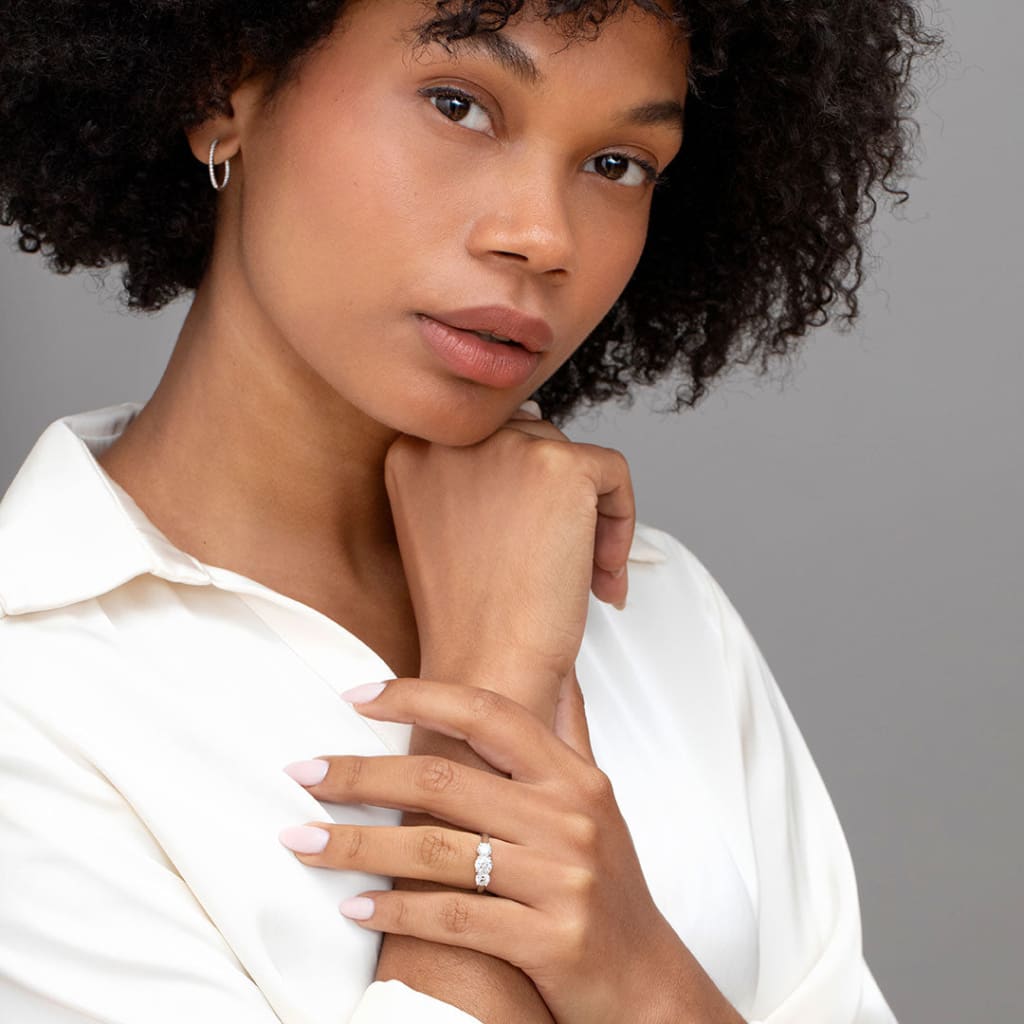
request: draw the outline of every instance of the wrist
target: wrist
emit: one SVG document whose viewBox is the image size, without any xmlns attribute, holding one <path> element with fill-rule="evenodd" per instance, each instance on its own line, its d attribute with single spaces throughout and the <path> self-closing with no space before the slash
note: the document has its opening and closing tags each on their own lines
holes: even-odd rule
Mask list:
<svg viewBox="0 0 1024 1024">
<path fill-rule="evenodd" d="M 555 668 L 530 663 L 527 659 L 500 658 L 477 655 L 458 657 L 449 656 L 438 657 L 426 652 L 421 657 L 420 674 L 421 678 L 493 690 L 525 706 L 549 725 L 554 722 L 554 712 L 563 678 Z"/>
<path fill-rule="evenodd" d="M 636 1019 L 647 1024 L 745 1024 L 745 1020 L 723 994 L 687 946 L 665 921 L 664 933 L 652 941 L 652 956 L 644 959 L 648 966 L 654 968 L 654 973 L 645 979 L 642 971 L 635 972 L 633 979 L 638 984 L 632 1005 L 645 1009 Z"/>
</svg>

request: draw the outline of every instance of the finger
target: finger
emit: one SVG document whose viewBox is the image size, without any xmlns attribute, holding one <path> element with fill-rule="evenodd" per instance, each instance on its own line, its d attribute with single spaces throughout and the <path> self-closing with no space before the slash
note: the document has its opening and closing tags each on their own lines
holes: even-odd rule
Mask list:
<svg viewBox="0 0 1024 1024">
<path fill-rule="evenodd" d="M 308 866 L 430 881 L 452 888 L 475 890 L 480 834 L 433 826 L 352 826 L 321 822 L 311 822 L 282 830 L 278 840 Z M 550 880 L 557 873 L 550 868 L 547 857 L 528 847 L 490 837 L 492 866 L 487 891 L 531 906 L 550 895 Z M 323 848 L 316 853 L 302 852 L 321 844 Z"/>
<path fill-rule="evenodd" d="M 628 592 L 628 559 L 635 527 L 635 513 L 631 513 L 628 518 L 617 518 L 599 512 L 595 530 L 595 560 L 591 587 L 595 595 L 600 599 L 617 606 L 624 605 Z M 613 565 L 614 559 L 623 559 L 617 565 Z"/>
<path fill-rule="evenodd" d="M 533 436 L 570 443 L 575 443 L 566 434 L 549 421 L 544 419 L 537 402 L 531 400 L 524 403 L 511 413 L 504 427 L 511 429 L 515 429 Z"/>
<path fill-rule="evenodd" d="M 620 491 L 604 493 L 598 484 L 598 515 L 595 527 L 595 555 L 590 589 L 598 599 L 619 606 L 624 604 L 628 591 L 628 572 L 627 563 L 635 528 L 635 502 L 628 464 L 622 454 L 615 449 L 575 442 L 551 423 L 535 417 L 529 407 L 539 408 L 535 402 L 528 402 L 511 414 L 505 426 L 536 437 L 562 441 L 572 444 L 579 444 L 605 463 L 601 476 L 605 478 L 618 476 L 621 480 Z"/>
<path fill-rule="evenodd" d="M 583 695 L 574 666 L 562 682 L 556 706 L 554 728 L 555 734 L 592 765 L 596 765 L 590 738 Z"/>
<path fill-rule="evenodd" d="M 518 413 L 512 415 L 500 429 L 513 429 L 540 438 L 561 441 L 568 443 L 575 443 L 550 422 Z"/>
<path fill-rule="evenodd" d="M 636 524 L 635 497 L 628 462 L 619 450 L 596 445 L 579 443 L 591 457 L 589 464 L 598 500 L 597 505 L 598 517 L 595 529 L 594 570 L 592 584 L 595 594 L 599 599 L 615 604 L 625 602 L 628 589 L 627 564 Z"/>
<path fill-rule="evenodd" d="M 476 832 L 485 830 L 509 842 L 535 846 L 538 836 L 560 834 L 559 822 L 565 815 L 565 809 L 551 801 L 539 800 L 535 789 L 519 782 L 435 756 L 425 755 L 390 755 L 375 757 L 338 756 L 326 755 L 317 759 L 327 762 L 328 768 L 322 782 L 305 786 L 319 801 L 346 804 L 361 804 L 429 814 L 455 826 Z"/>
<path fill-rule="evenodd" d="M 516 966 L 526 962 L 531 952 L 536 954 L 538 941 L 546 917 L 541 912 L 510 900 L 483 894 L 412 892 L 403 890 L 369 892 L 340 904 L 339 911 L 369 930 L 412 936 L 426 940 L 476 950 L 504 960 Z"/>
<path fill-rule="evenodd" d="M 412 677 L 401 677 L 388 682 L 375 699 L 353 704 L 359 713 L 373 719 L 414 724 L 466 742 L 489 764 L 520 782 L 543 782 L 571 777 L 580 763 L 579 755 L 555 735 L 540 719 L 521 704 L 497 692 L 481 687 L 457 685 Z"/>
<path fill-rule="evenodd" d="M 510 419 L 528 419 L 543 420 L 543 415 L 540 406 L 535 400 L 528 400 L 510 415 Z"/>
</svg>

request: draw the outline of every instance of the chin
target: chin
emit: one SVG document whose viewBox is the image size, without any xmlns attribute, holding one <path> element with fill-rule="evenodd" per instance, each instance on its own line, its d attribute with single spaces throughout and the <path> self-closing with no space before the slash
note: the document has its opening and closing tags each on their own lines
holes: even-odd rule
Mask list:
<svg viewBox="0 0 1024 1024">
<path fill-rule="evenodd" d="M 506 423 L 515 406 L 508 410 L 509 399 L 494 393 L 488 402 L 472 402 L 465 399 L 447 404 L 439 403 L 417 415 L 407 406 L 401 414 L 389 419 L 386 424 L 401 433 L 416 437 L 428 442 L 454 447 L 467 447 L 478 443 L 491 436 Z"/>
</svg>

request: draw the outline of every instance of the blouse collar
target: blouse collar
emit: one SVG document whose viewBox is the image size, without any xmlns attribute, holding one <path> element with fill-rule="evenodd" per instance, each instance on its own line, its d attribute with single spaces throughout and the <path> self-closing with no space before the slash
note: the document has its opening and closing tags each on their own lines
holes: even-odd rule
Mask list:
<svg viewBox="0 0 1024 1024">
<path fill-rule="evenodd" d="M 50 424 L 35 443 L 0 503 L 0 617 L 58 608 L 99 596 L 146 572 L 172 582 L 206 586 L 214 582 L 202 563 L 177 547 L 149 520 L 131 497 L 101 467 L 96 458 L 109 448 L 142 407 L 142 403 L 128 402 L 63 417 Z M 657 546 L 635 534 L 629 560 L 641 562 L 663 562 L 667 556 Z"/>
</svg>

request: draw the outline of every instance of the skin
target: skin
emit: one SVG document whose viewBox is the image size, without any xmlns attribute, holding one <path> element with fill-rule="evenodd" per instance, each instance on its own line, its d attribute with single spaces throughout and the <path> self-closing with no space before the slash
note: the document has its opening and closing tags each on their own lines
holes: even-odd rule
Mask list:
<svg viewBox="0 0 1024 1024">
<path fill-rule="evenodd" d="M 507 778 L 421 757 L 412 772 L 394 758 L 328 757 L 326 777 L 308 788 L 316 798 L 339 803 L 368 803 L 427 809 L 459 827 L 377 828 L 314 823 L 326 843 L 318 852 L 299 855 L 310 866 L 405 872 L 416 878 L 441 880 L 449 889 L 442 893 L 367 892 L 342 907 L 370 929 L 428 937 L 440 943 L 464 944 L 515 964 L 533 980 L 558 1024 L 619 1024 L 623 1021 L 664 1022 L 742 1022 L 652 903 L 626 824 L 616 806 L 609 780 L 595 764 L 579 687 L 566 688 L 552 731 L 521 705 L 490 691 L 419 679 L 390 680 L 376 696 L 363 687 L 346 695 L 361 713 L 374 719 L 415 723 L 467 741 L 485 760 L 508 774 Z M 480 837 L 474 829 L 481 820 L 494 821 L 504 839 L 491 838 L 494 873 L 485 896 L 461 892 Z"/>
<path fill-rule="evenodd" d="M 582 453 L 551 425 L 510 420 L 518 406 L 572 354 L 609 310 L 635 270 L 646 236 L 652 194 L 637 166 L 617 182 L 593 160 L 605 153 L 645 159 L 662 172 L 682 146 L 679 125 L 616 126 L 622 110 L 654 100 L 686 99 L 684 52 L 666 25 L 636 11 L 605 24 L 597 39 L 567 47 L 555 28 L 530 18 L 516 18 L 502 33 L 529 52 L 545 79 L 528 84 L 479 51 L 414 50 L 407 32 L 434 7 L 415 0 L 358 0 L 273 106 L 261 103 L 266 77 L 250 75 L 231 94 L 231 111 L 195 128 L 188 139 L 198 163 L 205 166 L 211 140 L 218 138 L 217 160 L 232 159 L 230 185 L 220 194 L 213 256 L 155 394 L 100 463 L 173 543 L 207 563 L 235 570 L 332 617 L 378 652 L 399 677 L 417 677 L 428 663 L 432 679 L 470 683 L 467 665 L 444 662 L 434 637 L 422 652 L 416 582 L 402 538 L 415 528 L 415 507 L 396 520 L 398 485 L 386 473 L 401 438 L 419 439 L 419 454 L 404 462 L 407 480 L 432 452 L 452 452 L 515 433 L 521 445 L 543 441 Z M 395 977 L 462 1006 L 487 1022 L 552 1020 L 530 977 L 494 950 L 437 944 L 436 935 L 385 936 L 378 977 Z M 525 385 L 500 391 L 457 377 L 422 344 L 413 314 L 490 303 L 512 305 L 549 320 L 556 340 Z M 671 984 L 661 987 L 666 1021 L 740 1020 L 675 936 L 656 926 Z M 412 751 L 441 753 L 486 775 L 501 772 L 438 722 L 414 730 Z M 624 598 L 626 581 L 607 572 L 624 564 L 627 545 L 612 537 L 591 581 L 601 599 Z M 481 104 L 464 123 L 453 120 L 418 90 L 438 84 L 468 89 Z M 592 497 L 629 491 L 627 470 L 591 457 Z M 580 692 L 570 671 L 547 694 L 578 705 Z M 537 711 L 538 692 L 510 695 Z M 628 962 L 631 938 L 619 936 L 617 954 Z M 635 905 L 649 915 L 640 878 Z M 511 729 L 509 743 L 527 742 L 522 730 Z M 429 817 L 438 807 L 409 808 Z"/>
<path fill-rule="evenodd" d="M 231 95 L 234 116 L 213 119 L 189 137 L 196 160 L 206 164 L 211 139 L 220 138 L 216 159 L 231 158 L 231 182 L 221 196 L 214 253 L 156 393 L 101 462 L 166 528 L 170 538 L 209 563 L 233 568 L 348 620 L 356 593 L 402 618 L 396 631 L 367 621 L 365 639 L 405 654 L 393 667 L 416 669 L 414 653 L 398 642 L 410 620 L 383 471 L 386 450 L 401 432 L 446 445 L 469 445 L 489 436 L 578 347 L 611 307 L 634 271 L 646 236 L 651 189 L 620 184 L 582 167 L 593 155 L 626 149 L 664 168 L 681 147 L 680 129 L 670 124 L 617 131 L 609 127 L 622 109 L 647 99 L 685 98 L 684 64 L 661 25 L 629 19 L 606 25 L 597 40 L 569 47 L 549 25 L 522 22 L 505 31 L 532 53 L 547 77 L 547 85 L 528 87 L 492 61 L 470 53 L 452 62 L 438 46 L 415 55 L 399 31 L 418 23 L 428 8 L 411 0 L 357 2 L 330 41 L 307 60 L 299 82 L 268 114 L 257 101 L 266 82 L 252 77 Z M 532 378 L 519 388 L 500 392 L 456 377 L 422 346 L 412 313 L 493 302 L 516 306 L 548 319 L 557 339 Z M 450 120 L 416 90 L 438 83 L 473 84 L 504 116 L 490 135 Z M 486 118 L 475 111 L 473 126 L 486 128 Z"/>
</svg>

